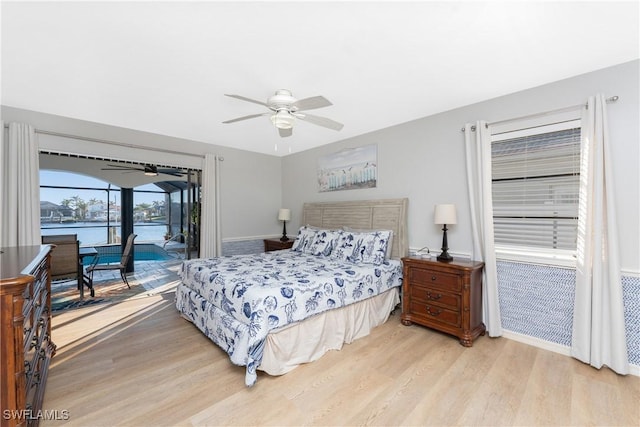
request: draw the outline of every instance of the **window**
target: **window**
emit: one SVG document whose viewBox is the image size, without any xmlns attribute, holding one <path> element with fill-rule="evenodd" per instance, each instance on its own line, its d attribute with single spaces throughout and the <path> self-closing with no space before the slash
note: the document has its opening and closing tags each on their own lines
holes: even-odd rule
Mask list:
<svg viewBox="0 0 640 427">
<path fill-rule="evenodd" d="M 572 120 L 562 122 L 492 134 L 492 187 L 495 249 L 501 257 L 524 257 L 528 260 L 535 257 L 568 261 L 573 259 L 576 247 L 578 215 L 578 199 L 580 183 L 580 120 Z"/>
</svg>

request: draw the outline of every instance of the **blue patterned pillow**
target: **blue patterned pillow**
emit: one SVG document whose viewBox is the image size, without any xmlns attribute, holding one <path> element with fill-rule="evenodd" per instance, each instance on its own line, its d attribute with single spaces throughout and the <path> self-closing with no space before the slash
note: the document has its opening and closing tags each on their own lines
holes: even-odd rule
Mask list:
<svg viewBox="0 0 640 427">
<path fill-rule="evenodd" d="M 308 226 L 302 226 L 299 230 L 296 238 L 292 246 L 291 250 L 299 252 L 308 253 L 310 247 L 313 242 L 315 236 L 317 232 L 317 230 Z"/>
<path fill-rule="evenodd" d="M 389 235 L 385 257 L 385 259 L 390 259 L 391 257 L 393 245 L 394 234 L 392 230 L 376 229 L 355 229 L 344 225 L 343 230 L 356 233 L 370 233 L 378 231 L 389 232 Z"/>
<path fill-rule="evenodd" d="M 344 261 L 348 261 L 352 255 L 354 250 L 356 238 L 357 233 L 346 231 L 337 231 L 338 235 L 335 246 L 332 251 L 330 257 L 333 258 Z"/>
<path fill-rule="evenodd" d="M 339 232 L 331 230 L 318 230 L 315 235 L 311 244 L 308 251 L 303 250 L 303 252 L 306 252 L 316 256 L 329 256 L 336 245 L 339 237 Z"/>
<path fill-rule="evenodd" d="M 355 263 L 365 263 L 379 265 L 385 261 L 387 249 L 391 235 L 391 231 L 374 231 L 376 232 L 364 233 L 354 233 L 355 237 L 353 251 L 348 260 Z"/>
</svg>

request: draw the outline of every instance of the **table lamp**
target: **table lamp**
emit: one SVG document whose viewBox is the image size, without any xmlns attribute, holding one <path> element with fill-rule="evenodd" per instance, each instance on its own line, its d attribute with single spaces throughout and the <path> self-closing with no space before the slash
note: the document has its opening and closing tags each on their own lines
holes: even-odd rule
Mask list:
<svg viewBox="0 0 640 427">
<path fill-rule="evenodd" d="M 290 209 L 280 208 L 278 214 L 278 220 L 283 221 L 283 234 L 281 238 L 280 237 L 280 241 L 285 242 L 289 240 L 289 239 L 286 234 L 286 221 L 290 221 Z"/>
<path fill-rule="evenodd" d="M 443 225 L 443 230 L 442 253 L 437 257 L 437 261 L 448 262 L 453 261 L 453 257 L 448 253 L 447 230 L 447 225 L 457 224 L 457 218 L 455 205 L 451 204 L 440 204 L 435 206 L 434 219 L 434 223 L 438 225 Z"/>
</svg>

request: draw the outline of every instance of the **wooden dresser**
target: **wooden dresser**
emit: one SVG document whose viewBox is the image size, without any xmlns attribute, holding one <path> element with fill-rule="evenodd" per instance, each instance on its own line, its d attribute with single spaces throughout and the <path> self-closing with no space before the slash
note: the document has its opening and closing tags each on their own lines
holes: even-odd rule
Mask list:
<svg viewBox="0 0 640 427">
<path fill-rule="evenodd" d="M 0 254 L 0 333 L 2 337 L 0 345 L 0 374 L 2 381 L 0 388 L 0 422 L 0 426 L 34 426 L 38 424 L 50 360 L 55 353 L 56 347 L 51 338 L 50 254 L 52 249 L 50 245 L 3 248 Z"/>
<path fill-rule="evenodd" d="M 471 347 L 475 338 L 485 333 L 485 326 L 482 321 L 482 270 L 485 263 L 469 261 L 459 261 L 455 259 L 451 262 L 442 262 L 414 257 L 402 258 L 404 274 L 403 279 L 402 311 L 401 320 L 404 325 L 415 323 L 458 337 L 462 346 Z"/>
<path fill-rule="evenodd" d="M 293 244 L 295 239 L 290 239 L 284 242 L 278 239 L 264 239 L 264 251 L 266 252 L 278 250 L 289 249 L 291 248 Z"/>
</svg>

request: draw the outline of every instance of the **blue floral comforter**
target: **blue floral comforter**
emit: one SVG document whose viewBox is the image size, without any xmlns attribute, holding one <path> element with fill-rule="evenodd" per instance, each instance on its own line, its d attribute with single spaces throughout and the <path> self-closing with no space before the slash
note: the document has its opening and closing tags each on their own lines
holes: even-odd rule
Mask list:
<svg viewBox="0 0 640 427">
<path fill-rule="evenodd" d="M 247 366 L 246 384 L 251 387 L 256 381 L 256 368 L 260 365 L 265 339 L 270 331 L 328 310 L 348 305 L 374 296 L 401 285 L 402 279 L 402 269 L 399 261 L 390 260 L 378 265 L 356 263 L 285 250 L 257 254 L 190 260 L 184 262 L 179 273 L 182 281 L 176 292 L 176 307 L 211 339 L 228 353 L 232 362 L 238 365 Z"/>
</svg>

